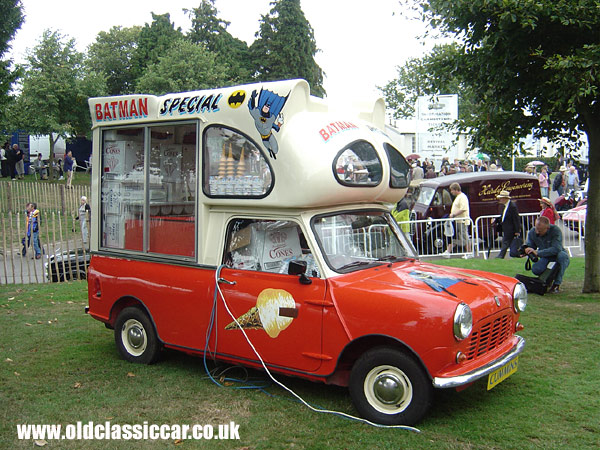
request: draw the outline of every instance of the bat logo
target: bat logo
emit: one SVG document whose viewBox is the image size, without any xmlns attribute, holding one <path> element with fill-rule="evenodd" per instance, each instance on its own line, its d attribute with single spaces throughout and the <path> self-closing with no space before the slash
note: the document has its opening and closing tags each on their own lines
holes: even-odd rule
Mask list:
<svg viewBox="0 0 600 450">
<path fill-rule="evenodd" d="M 228 100 L 228 104 L 231 108 L 235 109 L 241 106 L 246 98 L 246 94 L 244 90 L 239 90 L 234 92 L 229 96 Z"/>
</svg>

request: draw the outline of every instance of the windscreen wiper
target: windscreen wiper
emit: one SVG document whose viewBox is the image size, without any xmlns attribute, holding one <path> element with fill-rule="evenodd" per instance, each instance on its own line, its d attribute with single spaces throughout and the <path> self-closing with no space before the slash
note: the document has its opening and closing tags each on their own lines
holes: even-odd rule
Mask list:
<svg viewBox="0 0 600 450">
<path fill-rule="evenodd" d="M 342 271 L 347 269 L 368 265 L 377 264 L 377 261 L 353 261 L 355 262 L 348 263 L 337 269 L 338 271 Z"/>
</svg>

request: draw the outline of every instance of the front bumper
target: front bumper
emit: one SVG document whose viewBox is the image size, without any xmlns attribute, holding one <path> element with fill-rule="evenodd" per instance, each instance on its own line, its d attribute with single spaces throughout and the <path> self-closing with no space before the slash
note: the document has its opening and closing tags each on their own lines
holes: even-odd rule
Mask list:
<svg viewBox="0 0 600 450">
<path fill-rule="evenodd" d="M 436 388 L 450 388 L 462 386 L 473 382 L 493 372 L 514 359 L 522 352 L 525 346 L 525 339 L 520 336 L 514 336 L 517 338 L 517 342 L 509 352 L 496 360 L 492 361 L 485 365 L 463 375 L 451 377 L 435 377 L 433 380 L 433 386 Z"/>
</svg>

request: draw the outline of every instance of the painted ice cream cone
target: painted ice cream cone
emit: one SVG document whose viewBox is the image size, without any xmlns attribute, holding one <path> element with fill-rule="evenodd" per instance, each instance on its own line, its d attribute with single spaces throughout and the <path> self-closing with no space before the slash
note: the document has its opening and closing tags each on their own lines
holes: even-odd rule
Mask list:
<svg viewBox="0 0 600 450">
<path fill-rule="evenodd" d="M 295 306 L 295 302 L 291 294 L 284 290 L 276 289 L 265 289 L 259 295 L 257 299 L 256 306 L 251 308 L 248 312 L 238 318 L 237 321 L 243 329 L 263 329 L 271 338 L 275 338 L 292 323 L 293 318 L 297 316 L 297 310 Z M 227 330 L 237 329 L 238 326 L 234 320 L 224 328 Z"/>
<path fill-rule="evenodd" d="M 237 321 L 241 328 L 248 329 L 264 329 L 261 321 L 257 307 L 252 307 L 251 309 L 237 319 Z M 235 321 L 233 321 L 225 327 L 226 330 L 237 329 L 238 327 Z"/>
</svg>

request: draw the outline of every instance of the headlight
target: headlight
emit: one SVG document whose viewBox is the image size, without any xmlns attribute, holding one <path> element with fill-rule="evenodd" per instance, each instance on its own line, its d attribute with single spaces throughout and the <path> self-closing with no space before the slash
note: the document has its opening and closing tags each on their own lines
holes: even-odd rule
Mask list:
<svg viewBox="0 0 600 450">
<path fill-rule="evenodd" d="M 473 323 L 471 310 L 470 310 L 469 306 L 461 302 L 457 307 L 454 316 L 454 335 L 457 340 L 462 340 L 468 337 L 472 331 L 472 327 Z"/>
<path fill-rule="evenodd" d="M 513 293 L 513 298 L 514 308 L 517 313 L 521 313 L 526 309 L 528 297 L 526 288 L 522 283 L 518 283 L 515 287 Z"/>
</svg>

